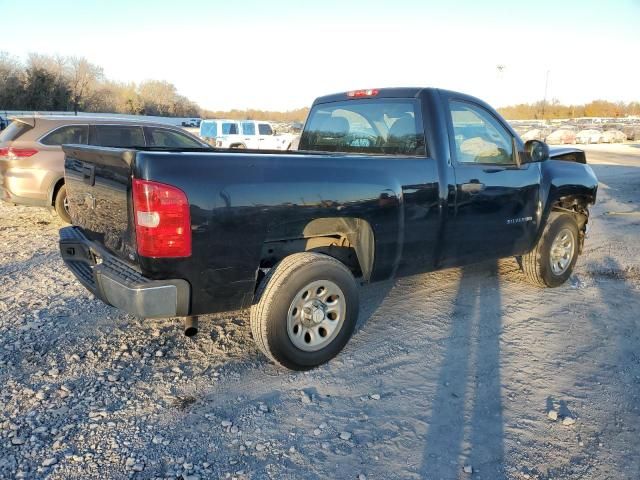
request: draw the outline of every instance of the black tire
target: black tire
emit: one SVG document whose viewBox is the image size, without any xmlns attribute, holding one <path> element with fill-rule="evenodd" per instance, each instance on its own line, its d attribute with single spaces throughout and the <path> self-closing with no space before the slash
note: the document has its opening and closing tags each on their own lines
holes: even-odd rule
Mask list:
<svg viewBox="0 0 640 480">
<path fill-rule="evenodd" d="M 250 321 L 254 340 L 261 351 L 276 364 L 294 370 L 307 370 L 323 364 L 337 355 L 349 340 L 356 325 L 359 310 L 358 289 L 357 284 L 352 274 L 346 266 L 334 258 L 322 254 L 306 252 L 288 256 L 270 270 L 261 283 L 251 310 Z M 346 306 L 344 320 L 335 337 L 324 347 L 315 351 L 305 351 L 295 346 L 287 332 L 287 315 L 297 294 L 309 284 L 319 280 L 332 282 L 342 290 Z"/>
<path fill-rule="evenodd" d="M 543 233 L 533 250 L 527 254 L 522 256 L 522 267 L 527 280 L 534 285 L 542 287 L 557 287 L 565 283 L 571 274 L 578 256 L 579 246 L 579 228 L 575 216 L 570 214 L 557 212 L 551 212 Z M 553 272 L 551 258 L 551 247 L 558 236 L 564 232 L 570 232 L 573 237 L 573 251 L 566 269 L 560 273 Z"/>
<path fill-rule="evenodd" d="M 72 223 L 67 207 L 65 205 L 67 198 L 66 185 L 62 185 L 58 190 L 55 197 L 54 202 L 54 207 L 57 214 L 61 220 L 68 224 Z"/>
</svg>

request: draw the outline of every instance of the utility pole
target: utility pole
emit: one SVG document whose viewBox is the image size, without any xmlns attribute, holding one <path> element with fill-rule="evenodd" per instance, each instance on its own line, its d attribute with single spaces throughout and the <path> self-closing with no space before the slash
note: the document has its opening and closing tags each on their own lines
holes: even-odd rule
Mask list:
<svg viewBox="0 0 640 480">
<path fill-rule="evenodd" d="M 546 71 L 545 84 L 544 95 L 542 107 L 542 120 L 544 120 L 545 111 L 547 95 L 548 91 L 548 87 L 549 75 L 550 71 L 548 70 Z"/>
</svg>

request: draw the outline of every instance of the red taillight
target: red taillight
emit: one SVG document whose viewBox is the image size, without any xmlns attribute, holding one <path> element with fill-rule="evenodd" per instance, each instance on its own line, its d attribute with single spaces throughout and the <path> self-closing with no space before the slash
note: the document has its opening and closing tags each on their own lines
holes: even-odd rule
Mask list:
<svg viewBox="0 0 640 480">
<path fill-rule="evenodd" d="M 133 179 L 133 196 L 134 218 L 136 229 L 137 250 L 141 256 L 152 257 L 187 257 L 191 255 L 191 228 L 189 203 L 186 194 L 181 190 L 172 186 L 156 182 Z"/>
<path fill-rule="evenodd" d="M 349 97 L 364 97 L 375 96 L 379 93 L 379 89 L 367 89 L 365 90 L 357 90 L 348 92 L 347 95 Z"/>
<path fill-rule="evenodd" d="M 38 153 L 38 149 L 22 148 L 9 147 L 0 148 L 0 157 L 7 157 L 8 159 L 23 158 L 30 157 Z"/>
</svg>

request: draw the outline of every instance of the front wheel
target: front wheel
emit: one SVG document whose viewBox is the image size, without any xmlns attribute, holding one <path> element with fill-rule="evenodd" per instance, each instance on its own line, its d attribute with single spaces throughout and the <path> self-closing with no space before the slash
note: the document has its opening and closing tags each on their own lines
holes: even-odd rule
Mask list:
<svg viewBox="0 0 640 480">
<path fill-rule="evenodd" d="M 532 251 L 522 257 L 522 268 L 529 282 L 542 287 L 557 287 L 565 282 L 571 274 L 577 258 L 579 249 L 579 229 L 575 216 L 565 213 L 551 212 L 543 233 L 537 244 Z"/>
<path fill-rule="evenodd" d="M 69 212 L 69 207 L 68 198 L 66 190 L 66 185 L 62 185 L 58 190 L 55 197 L 54 202 L 54 208 L 57 214 L 65 223 L 70 224 L 72 223 L 71 218 Z"/>
<path fill-rule="evenodd" d="M 336 259 L 322 254 L 306 252 L 291 255 L 272 268 L 262 282 L 256 296 L 256 301 L 251 309 L 250 321 L 254 340 L 262 352 L 275 363 L 293 370 L 307 370 L 327 362 L 339 353 L 351 337 L 357 321 L 359 306 L 357 283 L 348 268 Z"/>
</svg>

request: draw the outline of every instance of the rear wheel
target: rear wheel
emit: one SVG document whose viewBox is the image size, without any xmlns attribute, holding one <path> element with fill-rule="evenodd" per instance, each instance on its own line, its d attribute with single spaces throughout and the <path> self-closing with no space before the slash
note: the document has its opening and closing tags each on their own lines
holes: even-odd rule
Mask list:
<svg viewBox="0 0 640 480">
<path fill-rule="evenodd" d="M 66 190 L 66 185 L 62 185 L 58 190 L 55 197 L 54 202 L 54 207 L 57 214 L 65 223 L 71 224 L 71 218 L 69 212 L 69 207 L 68 198 Z"/>
<path fill-rule="evenodd" d="M 547 224 L 539 241 L 532 251 L 522 257 L 522 267 L 528 281 L 538 286 L 545 287 L 556 287 L 564 283 L 570 276 L 578 256 L 579 244 L 579 231 L 576 219 L 573 215 L 564 213 L 552 212 L 549 217 Z"/>
<path fill-rule="evenodd" d="M 341 351 L 351 336 L 357 321 L 359 305 L 357 283 L 348 268 L 336 259 L 322 254 L 306 252 L 288 256 L 272 269 L 264 279 L 257 293 L 256 301 L 251 310 L 251 324 L 253 337 L 261 351 L 276 364 L 295 370 L 307 370 L 327 362 Z"/>
</svg>

